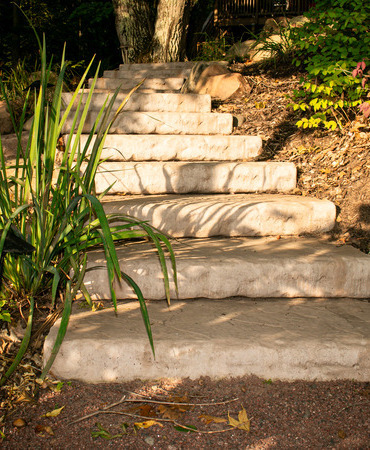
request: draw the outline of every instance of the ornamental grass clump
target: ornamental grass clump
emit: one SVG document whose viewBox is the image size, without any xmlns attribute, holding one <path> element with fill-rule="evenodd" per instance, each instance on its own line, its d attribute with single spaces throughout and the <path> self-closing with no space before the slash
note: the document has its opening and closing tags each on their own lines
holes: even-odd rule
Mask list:
<svg viewBox="0 0 370 450">
<path fill-rule="evenodd" d="M 163 272 L 166 294 L 169 303 L 169 280 L 164 250 L 168 251 L 174 273 L 176 273 L 174 255 L 168 239 L 163 235 L 153 230 L 149 224 L 121 214 L 105 215 L 101 200 L 109 190 L 96 197 L 94 179 L 99 164 L 105 138 L 112 124 L 128 99 L 128 95 L 112 118 L 112 110 L 118 91 L 106 102 L 100 111 L 84 147 L 80 147 L 79 140 L 89 108 L 98 74 L 97 70 L 84 104 L 80 92 L 86 79 L 91 63 L 82 77 L 68 105 L 63 107 L 62 96 L 63 80 L 67 66 L 63 53 L 59 74 L 52 97 L 46 93 L 51 65 L 47 64 L 45 38 L 42 45 L 39 40 L 41 59 L 41 75 L 39 91 L 28 91 L 19 124 L 12 118 L 18 141 L 18 147 L 14 163 L 10 165 L 6 160 L 0 137 L 0 255 L 3 254 L 4 243 L 8 232 L 19 233 L 36 250 L 28 255 L 16 257 L 5 255 L 3 278 L 0 301 L 3 316 L 8 313 L 10 301 L 27 301 L 29 305 L 27 328 L 17 356 L 0 381 L 3 386 L 16 368 L 28 347 L 32 335 L 35 307 L 48 304 L 53 310 L 62 297 L 62 319 L 51 357 L 46 363 L 40 378 L 44 379 L 54 360 L 66 332 L 72 305 L 77 293 L 81 291 L 89 305 L 93 305 L 83 280 L 86 269 L 88 249 L 99 245 L 104 248 L 109 276 L 112 302 L 116 310 L 117 304 L 113 283 L 114 279 L 123 280 L 131 285 L 137 296 L 151 347 L 154 353 L 153 342 L 148 315 L 143 296 L 137 284 L 120 269 L 115 247 L 115 241 L 143 238 L 151 241 L 156 247 Z M 56 166 L 56 151 L 64 123 L 71 114 L 73 118 L 73 126 L 66 143 L 61 163 Z M 34 105 L 34 116 L 26 147 L 22 148 L 21 138 L 25 123 L 27 106 L 32 98 Z M 6 98 L 5 87 L 1 84 L 2 94 Z M 93 149 L 87 153 L 91 143 Z"/>
</svg>

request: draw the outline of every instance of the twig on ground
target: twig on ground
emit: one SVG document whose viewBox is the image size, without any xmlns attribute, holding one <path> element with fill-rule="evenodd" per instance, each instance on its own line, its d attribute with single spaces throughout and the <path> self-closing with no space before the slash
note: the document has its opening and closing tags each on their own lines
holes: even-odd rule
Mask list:
<svg viewBox="0 0 370 450">
<path fill-rule="evenodd" d="M 237 401 L 238 397 L 230 400 L 220 402 L 200 403 L 192 403 L 176 402 L 160 401 L 145 399 L 141 400 L 137 399 L 126 399 L 126 396 L 123 396 L 119 401 L 112 404 L 108 405 L 102 409 L 96 411 L 73 421 L 68 424 L 74 424 L 82 421 L 101 413 L 105 413 L 109 412 L 108 410 L 114 407 L 123 403 L 148 403 L 164 405 L 179 406 L 197 406 L 201 407 L 206 406 L 222 405 Z M 114 411 L 113 411 L 110 413 L 119 413 Z M 141 415 L 137 417 L 142 417 Z M 141 395 L 142 394 L 136 394 Z"/>
</svg>

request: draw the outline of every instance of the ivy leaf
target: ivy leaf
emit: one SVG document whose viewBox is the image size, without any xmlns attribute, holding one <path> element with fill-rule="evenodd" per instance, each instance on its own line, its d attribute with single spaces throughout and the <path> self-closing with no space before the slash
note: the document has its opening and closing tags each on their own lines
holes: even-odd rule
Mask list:
<svg viewBox="0 0 370 450">
<path fill-rule="evenodd" d="M 187 425 L 181 426 L 177 425 L 173 427 L 178 431 L 183 432 L 196 432 L 197 430 L 197 428 L 195 426 L 191 425 Z"/>
</svg>

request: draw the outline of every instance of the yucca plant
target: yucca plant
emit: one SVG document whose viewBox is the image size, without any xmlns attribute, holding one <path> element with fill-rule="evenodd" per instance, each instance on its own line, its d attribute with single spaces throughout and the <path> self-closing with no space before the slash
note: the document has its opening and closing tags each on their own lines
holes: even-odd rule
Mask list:
<svg viewBox="0 0 370 450">
<path fill-rule="evenodd" d="M 97 198 L 94 188 L 94 180 L 105 138 L 112 124 L 127 100 L 129 95 L 113 115 L 112 109 L 118 90 L 100 111 L 85 146 L 81 148 L 79 140 L 90 105 L 99 68 L 96 72 L 93 84 L 83 104 L 80 92 L 86 78 L 91 62 L 66 108 L 62 103 L 62 92 L 63 80 L 67 65 L 63 53 L 60 71 L 52 99 L 46 93 L 51 64 L 47 64 L 45 37 L 43 43 L 39 41 L 41 57 L 41 73 L 40 88 L 38 92 L 28 91 L 19 124 L 13 122 L 18 138 L 18 147 L 15 162 L 12 166 L 7 165 L 0 139 L 0 251 L 1 256 L 8 229 L 18 230 L 28 243 L 35 247 L 35 251 L 30 255 L 17 258 L 6 256 L 4 262 L 4 281 L 0 296 L 6 301 L 11 297 L 27 298 L 29 305 L 29 314 L 26 332 L 20 348 L 14 361 L 0 381 L 0 386 L 4 384 L 17 367 L 27 348 L 32 334 L 32 327 L 35 305 L 47 297 L 54 308 L 58 292 L 62 292 L 64 300 L 61 324 L 52 353 L 43 370 L 40 379 L 44 379 L 54 360 L 66 332 L 71 311 L 72 303 L 78 292 L 82 292 L 87 302 L 92 303 L 83 281 L 86 268 L 87 251 L 90 247 L 100 245 L 104 247 L 109 275 L 112 301 L 116 310 L 117 302 L 113 286 L 114 278 L 123 279 L 131 285 L 137 295 L 150 344 L 154 353 L 153 340 L 146 305 L 139 287 L 129 276 L 121 272 L 115 248 L 115 241 L 142 238 L 149 239 L 156 247 L 163 272 L 167 299 L 169 303 L 169 280 L 164 250 L 168 251 L 176 281 L 176 271 L 174 255 L 169 241 L 164 235 L 154 230 L 149 224 L 124 215 L 106 215 L 101 202 L 102 198 L 109 190 Z M 73 118 L 73 128 L 66 143 L 61 165 L 56 168 L 56 150 L 63 126 L 67 118 L 71 113 Z M 26 148 L 22 148 L 21 137 L 25 122 L 27 106 L 32 97 L 34 104 L 34 117 Z M 2 92 L 6 99 L 5 87 L 1 84 Z M 92 151 L 87 152 L 91 143 Z"/>
</svg>

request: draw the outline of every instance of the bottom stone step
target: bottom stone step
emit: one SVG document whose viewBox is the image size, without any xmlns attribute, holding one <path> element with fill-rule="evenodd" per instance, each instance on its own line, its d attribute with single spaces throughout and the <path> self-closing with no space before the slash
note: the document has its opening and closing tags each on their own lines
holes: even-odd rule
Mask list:
<svg viewBox="0 0 370 450">
<path fill-rule="evenodd" d="M 118 382 L 137 379 L 154 379 L 169 377 L 194 379 L 201 376 L 209 376 L 213 378 L 256 375 L 265 379 L 302 380 L 321 380 L 350 379 L 368 382 L 370 374 L 370 302 L 358 300 L 273 300 L 254 301 L 240 298 L 223 300 L 176 301 L 169 309 L 164 302 L 149 302 L 148 309 L 153 333 L 156 358 L 152 355 L 137 302 L 130 302 L 119 305 L 117 317 L 111 308 L 94 312 L 86 311 L 76 308 L 71 318 L 66 336 L 51 371 L 57 378 L 76 379 L 88 382 Z M 49 357 L 60 323 L 60 318 L 51 330 L 44 344 L 44 360 Z"/>
<path fill-rule="evenodd" d="M 179 299 L 200 298 L 226 298 L 236 296 L 242 296 L 254 298 L 275 297 L 333 297 L 368 298 L 370 291 L 370 257 L 350 246 L 340 246 L 313 238 L 219 238 L 181 239 L 172 241 L 177 263 Z M 149 243 L 133 243 L 119 246 L 117 250 L 121 269 L 134 279 L 147 299 L 165 299 L 165 293 L 162 274 L 157 254 Z M 84 279 L 86 287 L 94 299 L 111 299 L 105 258 L 103 250 L 96 250 L 88 253 L 88 269 L 96 268 L 87 272 Z M 133 290 L 123 282 L 115 285 L 116 293 L 119 299 L 135 298 Z M 176 298 L 174 285 L 171 280 L 171 298 Z"/>
</svg>

